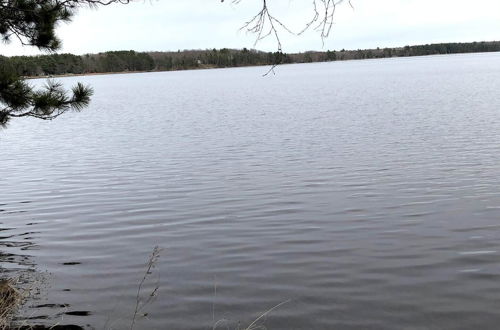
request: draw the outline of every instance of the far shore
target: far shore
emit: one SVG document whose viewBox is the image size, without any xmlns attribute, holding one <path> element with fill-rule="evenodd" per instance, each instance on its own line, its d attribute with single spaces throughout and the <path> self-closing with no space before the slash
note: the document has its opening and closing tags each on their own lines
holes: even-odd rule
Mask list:
<svg viewBox="0 0 500 330">
<path fill-rule="evenodd" d="M 185 69 L 158 70 L 144 70 L 130 71 L 108 72 L 98 72 L 80 73 L 78 74 L 74 73 L 58 74 L 50 75 L 28 76 L 22 76 L 23 79 L 41 79 L 60 78 L 67 77 L 88 76 L 109 75 L 128 74 L 147 73 L 166 72 L 183 71 L 206 70 L 217 69 L 240 68 L 249 67 L 270 66 L 274 66 L 269 64 L 259 64 L 257 65 L 233 66 L 222 67 L 210 65 L 204 65 L 197 67 L 192 67 Z M 297 64 L 301 64 L 299 63 L 283 63 L 278 65 Z M 311 62 L 314 63 L 319 63 L 317 62 Z"/>
<path fill-rule="evenodd" d="M 109 72 L 98 72 L 76 73 L 71 73 L 48 75 L 22 76 L 23 79 L 44 79 L 68 77 L 87 76 L 110 75 L 126 74 L 149 73 L 162 72 L 185 71 L 219 69 L 254 67 L 271 67 L 295 64 L 311 64 L 316 63 L 356 61 L 401 58 L 416 57 L 437 56 L 444 56 L 455 55 L 472 54 L 491 53 L 497 51 L 489 51 L 485 52 L 469 52 L 471 53 L 462 52 L 442 54 L 428 54 L 418 55 L 400 56 L 382 57 L 360 58 L 351 58 L 326 61 L 298 62 L 292 62 L 276 64 L 263 63 L 229 66 L 219 66 L 211 64 L 201 64 L 198 66 L 194 66 L 186 68 L 176 68 L 165 70 L 161 69 L 145 70 L 132 70 Z"/>
<path fill-rule="evenodd" d="M 162 72 L 183 71 L 194 70 L 215 69 L 224 67 L 210 67 L 206 66 L 208 67 L 203 67 L 193 68 L 178 70 L 147 70 L 131 71 L 109 72 L 101 72 L 83 73 L 75 74 L 77 73 L 57 74 L 51 75 L 29 76 L 23 76 L 22 79 L 34 79 L 61 78 L 65 77 L 88 76 L 109 75 L 126 74 L 147 73 Z"/>
</svg>

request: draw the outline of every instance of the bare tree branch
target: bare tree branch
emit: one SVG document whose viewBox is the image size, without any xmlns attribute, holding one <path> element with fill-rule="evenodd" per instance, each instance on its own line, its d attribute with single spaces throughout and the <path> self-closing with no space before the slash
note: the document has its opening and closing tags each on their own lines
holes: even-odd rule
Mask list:
<svg viewBox="0 0 500 330">
<path fill-rule="evenodd" d="M 297 32 L 294 32 L 274 14 L 269 10 L 268 0 L 261 0 L 262 4 L 261 8 L 250 20 L 245 23 L 241 29 L 256 35 L 254 46 L 260 41 L 270 36 L 276 40 L 278 52 L 282 52 L 282 45 L 279 34 L 281 30 L 290 34 L 299 36 L 312 28 L 319 33 L 323 43 L 326 38 L 328 38 L 332 30 L 334 22 L 334 17 L 337 7 L 343 3 L 347 3 L 354 8 L 350 0 L 311 0 L 313 16 L 310 20 L 306 22 L 304 28 Z M 232 4 L 239 4 L 244 0 L 232 0 Z"/>
</svg>

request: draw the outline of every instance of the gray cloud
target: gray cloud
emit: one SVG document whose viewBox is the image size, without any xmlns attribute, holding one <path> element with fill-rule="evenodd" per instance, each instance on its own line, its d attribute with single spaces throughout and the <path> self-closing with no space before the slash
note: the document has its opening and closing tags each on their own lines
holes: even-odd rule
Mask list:
<svg viewBox="0 0 500 330">
<path fill-rule="evenodd" d="M 244 0 L 238 5 L 216 0 L 158 0 L 106 7 L 95 10 L 81 10 L 70 24 L 61 25 L 58 29 L 64 43 L 62 51 L 79 54 L 112 50 L 133 49 L 138 51 L 219 48 L 252 48 L 255 37 L 239 30 L 243 23 L 258 11 L 260 0 Z M 352 49 L 441 42 L 500 40 L 500 0 L 477 0 L 473 2 L 461 0 L 353 0 L 354 10 L 347 5 L 343 5 L 336 13 L 336 22 L 331 36 L 323 45 L 317 33 L 311 31 L 299 37 L 290 35 L 283 31 L 281 35 L 284 51 L 289 52 L 328 49 Z M 294 30 L 298 31 L 312 15 L 310 0 L 276 0 L 271 10 Z M 34 54 L 38 51 L 14 44 L 0 46 L 0 53 L 8 55 L 19 54 Z M 256 48 L 266 50 L 276 50 L 275 40 L 269 39 L 258 43 Z"/>
</svg>

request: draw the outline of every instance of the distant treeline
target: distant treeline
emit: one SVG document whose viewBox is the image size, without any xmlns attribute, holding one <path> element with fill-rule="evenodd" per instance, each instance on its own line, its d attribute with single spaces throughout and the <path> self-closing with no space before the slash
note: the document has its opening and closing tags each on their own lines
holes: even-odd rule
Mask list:
<svg viewBox="0 0 500 330">
<path fill-rule="evenodd" d="M 19 75 L 27 77 L 73 74 L 103 73 L 141 71 L 160 71 L 181 70 L 201 68 L 214 68 L 265 65 L 272 65 L 278 63 L 300 63 L 395 57 L 415 56 L 441 54 L 488 52 L 500 51 L 500 42 L 475 42 L 471 43 L 448 43 L 412 46 L 408 46 L 397 48 L 382 48 L 363 50 L 349 50 L 287 54 L 244 49 L 240 50 L 229 49 L 195 50 L 188 50 L 173 52 L 153 52 L 113 51 L 96 54 L 77 55 L 67 54 L 57 54 L 34 56 L 17 56 L 9 58 L 11 64 Z"/>
</svg>

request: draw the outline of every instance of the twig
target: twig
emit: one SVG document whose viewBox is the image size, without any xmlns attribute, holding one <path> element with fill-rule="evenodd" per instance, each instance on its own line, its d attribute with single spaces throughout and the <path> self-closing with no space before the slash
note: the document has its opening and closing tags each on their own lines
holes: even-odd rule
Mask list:
<svg viewBox="0 0 500 330">
<path fill-rule="evenodd" d="M 155 287 L 144 302 L 141 303 L 141 294 L 142 288 L 147 279 L 151 273 L 152 268 L 155 266 L 159 258 L 161 250 L 157 245 L 153 250 L 153 251 L 149 259 L 145 273 L 139 284 L 136 296 L 136 301 L 134 313 L 131 324 L 130 330 L 134 330 L 133 329 L 135 325 L 137 316 L 140 311 L 153 300 L 159 288 L 158 282 Z"/>
</svg>

